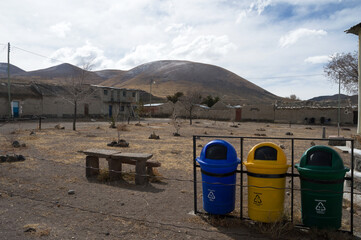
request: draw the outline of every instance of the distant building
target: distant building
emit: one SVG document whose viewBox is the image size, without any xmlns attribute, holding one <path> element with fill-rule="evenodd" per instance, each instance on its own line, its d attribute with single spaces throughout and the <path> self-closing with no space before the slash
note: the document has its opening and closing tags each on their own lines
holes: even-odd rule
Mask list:
<svg viewBox="0 0 361 240">
<path fill-rule="evenodd" d="M 12 117 L 21 117 L 26 118 L 40 116 L 52 118 L 63 117 L 72 117 L 74 114 L 74 106 L 71 100 L 70 88 L 65 85 L 56 85 L 40 83 L 11 83 L 11 109 Z M 129 89 L 99 86 L 97 85 L 84 85 L 92 90 L 90 94 L 77 104 L 77 115 L 80 117 L 114 117 L 127 118 L 130 116 L 135 116 L 135 110 L 139 97 L 138 91 L 133 89 Z M 9 117 L 9 107 L 7 83 L 0 83 L 0 117 L 5 118 Z"/>
<path fill-rule="evenodd" d="M 310 124 L 337 124 L 338 118 L 338 101 L 277 101 L 269 104 L 239 105 L 234 106 L 227 104 L 222 101 L 219 101 L 210 108 L 203 105 L 196 105 L 191 116 L 194 118 L 219 120 L 232 121 L 253 121 L 266 122 L 287 123 Z M 167 103 L 144 105 L 147 112 L 151 111 L 153 117 L 170 117 L 174 111 L 177 117 L 189 118 L 188 114 L 181 102 L 174 104 L 171 102 L 167 102 Z M 357 106 L 352 104 L 350 100 L 342 100 L 340 104 L 340 124 L 357 124 Z"/>
</svg>

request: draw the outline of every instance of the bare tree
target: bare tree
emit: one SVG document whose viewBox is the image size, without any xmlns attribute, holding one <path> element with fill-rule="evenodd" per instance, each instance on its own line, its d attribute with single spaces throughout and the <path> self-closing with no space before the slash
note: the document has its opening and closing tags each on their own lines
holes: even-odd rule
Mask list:
<svg viewBox="0 0 361 240">
<path fill-rule="evenodd" d="M 325 67 L 324 65 L 324 71 L 327 77 L 331 80 L 336 83 L 340 83 L 344 90 L 345 90 L 349 93 L 356 93 L 358 86 L 358 71 L 357 52 L 352 53 L 343 53 L 334 55 L 331 59 Z"/>
<path fill-rule="evenodd" d="M 294 100 L 297 101 L 301 99 L 294 94 L 292 94 L 288 97 L 285 97 L 291 100 Z"/>
<path fill-rule="evenodd" d="M 90 96 L 94 93 L 94 91 L 91 87 L 89 83 L 87 82 L 88 80 L 91 68 L 92 68 L 91 61 L 86 63 L 85 63 L 81 69 L 78 69 L 73 72 L 70 77 L 66 78 L 65 82 L 69 89 L 69 96 L 66 97 L 68 101 L 72 103 L 74 107 L 73 116 L 73 130 L 76 131 L 77 111 L 78 104 L 84 101 Z"/>
<path fill-rule="evenodd" d="M 187 92 L 187 94 L 183 96 L 179 99 L 180 101 L 183 105 L 185 109 L 188 113 L 190 121 L 190 125 L 192 125 L 193 112 L 196 105 L 200 104 L 202 100 L 202 97 L 200 93 L 196 91 L 189 91 L 191 92 Z"/>
<path fill-rule="evenodd" d="M 174 127 L 176 132 L 172 134 L 175 136 L 180 136 L 180 133 L 179 132 L 181 127 L 181 123 L 175 112 L 176 111 L 173 111 L 172 118 L 172 123 Z"/>
</svg>

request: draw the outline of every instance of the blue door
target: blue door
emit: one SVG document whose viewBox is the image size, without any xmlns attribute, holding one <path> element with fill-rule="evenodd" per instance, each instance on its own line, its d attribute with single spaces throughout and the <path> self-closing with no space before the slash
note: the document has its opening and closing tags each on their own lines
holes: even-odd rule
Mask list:
<svg viewBox="0 0 361 240">
<path fill-rule="evenodd" d="M 12 103 L 12 107 L 13 117 L 15 118 L 19 117 L 19 102 L 17 101 L 13 101 Z"/>
<path fill-rule="evenodd" d="M 112 105 L 109 105 L 109 117 L 112 117 Z"/>
</svg>

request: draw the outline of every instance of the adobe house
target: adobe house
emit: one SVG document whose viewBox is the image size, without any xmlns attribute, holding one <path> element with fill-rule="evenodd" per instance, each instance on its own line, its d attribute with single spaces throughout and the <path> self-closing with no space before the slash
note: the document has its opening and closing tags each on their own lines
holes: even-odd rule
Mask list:
<svg viewBox="0 0 361 240">
<path fill-rule="evenodd" d="M 242 119 L 242 108 L 240 105 L 232 106 L 225 103 L 221 101 L 219 101 L 213 105 L 208 111 L 207 114 L 207 118 L 216 120 L 241 121 Z"/>
<path fill-rule="evenodd" d="M 338 101 L 298 101 L 290 102 L 276 101 L 274 108 L 275 112 L 274 114 L 275 122 L 295 123 L 308 124 L 337 124 L 338 114 Z M 340 101 L 340 124 L 354 124 L 354 114 L 353 107 L 350 101 L 348 99 Z"/>
<path fill-rule="evenodd" d="M 15 117 L 40 115 L 42 112 L 42 95 L 33 86 L 21 84 L 13 83 L 11 86 L 11 114 Z M 3 118 L 7 117 L 9 114 L 8 87 L 7 83 L 1 82 L 0 85 L 0 117 Z"/>
<path fill-rule="evenodd" d="M 65 85 L 58 85 L 39 83 L 13 83 L 11 85 L 11 94 L 12 118 L 42 116 L 50 118 L 65 117 L 71 117 L 74 113 L 74 106 L 72 102 L 72 98 L 69 87 Z M 113 116 L 127 118 L 130 116 L 135 116 L 135 109 L 139 96 L 138 91 L 131 89 L 124 89 L 92 85 L 84 85 L 90 89 L 89 95 L 77 104 L 77 113 L 79 117 L 111 117 Z M 9 114 L 8 92 L 7 83 L 0 83 L 0 118 L 7 118 Z"/>
</svg>

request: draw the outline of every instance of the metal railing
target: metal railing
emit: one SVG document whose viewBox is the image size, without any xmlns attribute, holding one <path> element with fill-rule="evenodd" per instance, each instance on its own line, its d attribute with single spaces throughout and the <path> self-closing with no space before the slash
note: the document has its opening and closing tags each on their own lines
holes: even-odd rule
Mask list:
<svg viewBox="0 0 361 240">
<path fill-rule="evenodd" d="M 275 140 L 290 141 L 291 147 L 291 173 L 287 173 L 286 176 L 287 178 L 291 178 L 291 187 L 286 189 L 291 189 L 291 217 L 290 222 L 294 223 L 294 191 L 296 190 L 294 186 L 294 178 L 301 175 L 294 173 L 295 159 L 295 142 L 302 141 L 337 141 L 338 139 L 333 140 L 322 138 L 288 138 L 266 137 L 252 137 L 230 136 L 221 136 L 199 135 L 193 135 L 193 165 L 194 199 L 194 214 L 203 213 L 197 209 L 197 168 L 200 168 L 200 165 L 196 163 L 197 151 L 197 139 L 205 138 L 218 139 L 238 139 L 240 147 L 240 158 L 243 163 L 244 156 L 244 144 L 245 140 Z M 353 236 L 354 216 L 354 171 L 354 139 L 348 138 L 342 138 L 343 141 L 350 141 L 351 143 L 350 165 L 351 171 L 351 177 L 344 177 L 344 180 L 350 181 L 350 205 L 350 231 L 343 231 L 348 232 Z M 236 170 L 236 174 L 240 174 L 240 219 L 250 219 L 243 216 L 243 187 L 251 187 L 244 184 L 243 176 L 249 172 L 245 171 L 242 162 L 239 167 L 241 168 Z M 295 226 L 307 227 L 303 225 L 297 225 Z M 296 189 L 300 191 L 303 189 Z M 260 187 L 258 186 L 251 186 L 254 187 Z M 345 193 L 345 190 L 342 191 Z"/>
</svg>

